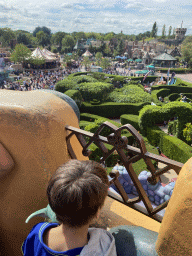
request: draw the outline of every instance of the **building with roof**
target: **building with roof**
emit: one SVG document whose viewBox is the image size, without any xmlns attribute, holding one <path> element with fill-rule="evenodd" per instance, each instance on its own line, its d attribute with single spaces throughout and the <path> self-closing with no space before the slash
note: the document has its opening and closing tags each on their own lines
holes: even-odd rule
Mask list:
<svg viewBox="0 0 192 256">
<path fill-rule="evenodd" d="M 164 53 L 157 56 L 153 58 L 153 63 L 156 65 L 163 67 L 174 67 L 177 60 L 165 51 Z"/>
</svg>

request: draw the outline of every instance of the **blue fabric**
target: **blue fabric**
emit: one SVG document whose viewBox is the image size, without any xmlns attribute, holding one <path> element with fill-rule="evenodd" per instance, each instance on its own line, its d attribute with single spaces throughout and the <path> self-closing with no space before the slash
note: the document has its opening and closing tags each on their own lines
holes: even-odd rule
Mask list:
<svg viewBox="0 0 192 256">
<path fill-rule="evenodd" d="M 46 229 L 50 228 L 51 227 L 55 227 L 59 225 L 58 223 L 51 223 L 41 222 L 34 226 L 24 242 L 22 246 L 22 251 L 24 256 L 51 256 L 55 255 L 56 256 L 60 255 L 71 256 L 76 256 L 80 255 L 81 251 L 82 251 L 83 247 L 81 247 L 70 250 L 63 252 L 58 252 L 51 249 L 43 242 L 43 235 Z"/>
</svg>

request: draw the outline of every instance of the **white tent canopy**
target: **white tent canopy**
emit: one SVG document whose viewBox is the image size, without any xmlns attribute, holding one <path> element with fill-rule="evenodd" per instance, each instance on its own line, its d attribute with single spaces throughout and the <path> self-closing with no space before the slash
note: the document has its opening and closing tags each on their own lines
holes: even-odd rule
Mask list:
<svg viewBox="0 0 192 256">
<path fill-rule="evenodd" d="M 57 57 L 56 59 L 56 56 L 51 55 L 47 53 L 45 48 L 42 50 L 38 47 L 32 52 L 31 57 L 34 58 L 43 59 L 47 62 L 51 62 L 56 61 Z M 46 51 L 42 51 L 44 50 L 45 50 Z"/>
<path fill-rule="evenodd" d="M 57 58 L 58 57 L 57 54 L 53 53 L 52 52 L 47 50 L 47 49 L 44 48 L 42 51 L 44 54 L 49 56 Z"/>
<path fill-rule="evenodd" d="M 87 57 L 91 57 L 92 55 L 87 49 L 86 52 L 83 54 L 81 55 Z"/>
</svg>

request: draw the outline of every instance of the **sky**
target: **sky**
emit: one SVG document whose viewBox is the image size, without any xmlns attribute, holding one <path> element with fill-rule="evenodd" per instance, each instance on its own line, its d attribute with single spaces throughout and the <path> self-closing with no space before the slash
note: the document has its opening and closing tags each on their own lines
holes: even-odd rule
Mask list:
<svg viewBox="0 0 192 256">
<path fill-rule="evenodd" d="M 175 28 L 180 27 L 183 20 L 183 27 L 188 29 L 186 35 L 192 34 L 192 0 L 117 0 L 44 0 L 34 0 L 30 1 L 22 0 L 0 0 L 0 27 L 8 27 L 14 30 L 22 29 L 31 32 L 38 26 L 42 27 L 43 26 L 50 28 L 52 33 L 60 31 L 70 33 L 76 31 L 93 32 L 104 33 L 113 32 L 117 34 L 123 31 L 124 34 L 137 34 L 152 30 L 152 27 L 155 21 L 158 27 L 158 35 L 162 35 L 162 28 L 165 23 L 166 27 L 166 32 L 168 35 L 169 26 Z"/>
</svg>

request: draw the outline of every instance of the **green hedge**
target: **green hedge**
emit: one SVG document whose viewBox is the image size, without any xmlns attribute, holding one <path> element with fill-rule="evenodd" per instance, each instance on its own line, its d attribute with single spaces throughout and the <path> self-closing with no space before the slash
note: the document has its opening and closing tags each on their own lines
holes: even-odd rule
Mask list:
<svg viewBox="0 0 192 256">
<path fill-rule="evenodd" d="M 170 71 L 170 73 L 175 72 L 177 74 L 181 74 L 190 73 L 191 72 L 189 68 L 171 68 Z M 156 68 L 156 71 L 160 71 L 162 73 L 167 73 L 169 69 L 170 68 Z"/>
<path fill-rule="evenodd" d="M 164 89 L 154 90 L 151 92 L 151 96 L 153 100 L 155 103 L 158 102 L 159 102 L 159 98 L 160 96 L 164 98 L 165 97 L 169 95 L 170 93 L 170 89 L 168 89 L 162 88 Z"/>
<path fill-rule="evenodd" d="M 174 135 L 176 135 L 177 134 L 178 120 L 173 120 L 175 121 L 170 121 L 168 124 L 168 133 Z"/>
<path fill-rule="evenodd" d="M 111 92 L 108 96 L 108 100 L 113 102 L 124 103 L 134 103 L 149 102 L 149 104 L 152 100 L 152 98 L 150 94 L 144 91 L 144 88 L 139 86 L 135 84 L 136 85 L 128 84 L 130 85 L 125 85 L 124 87 L 120 89 L 116 89 Z"/>
<path fill-rule="evenodd" d="M 81 93 L 77 90 L 68 90 L 64 93 L 67 95 L 75 101 L 79 108 L 80 108 L 80 107 L 82 103 L 83 98 L 82 97 Z"/>
<path fill-rule="evenodd" d="M 83 129 L 90 124 L 92 123 L 87 121 L 81 120 L 80 119 L 79 125 L 80 129 L 81 129 L 85 130 Z"/>
<path fill-rule="evenodd" d="M 167 104 L 166 104 L 161 107 L 157 106 L 146 106 L 140 111 L 139 118 L 139 126 L 141 130 L 145 135 L 147 128 L 147 127 L 151 127 L 155 124 L 162 123 L 163 121 L 167 121 L 173 118 L 174 117 L 178 117 L 178 123 L 177 132 L 176 136 L 181 139 L 183 139 L 183 135 L 182 132 L 186 123 L 191 121 L 192 119 L 192 108 L 191 104 L 187 103 L 179 102 L 171 102 Z"/>
<path fill-rule="evenodd" d="M 104 117 L 114 118 L 119 117 L 123 114 L 133 114 L 138 115 L 140 110 L 144 107 L 143 106 L 149 105 L 149 103 L 132 104 L 124 103 L 117 103 L 111 102 L 103 103 L 99 105 L 91 105 L 90 103 L 84 102 L 83 102 L 80 109 L 80 112 L 89 113 L 97 115 L 101 115 Z"/>
<path fill-rule="evenodd" d="M 192 147 L 191 147 L 181 140 L 175 137 L 165 134 L 159 127 L 154 126 L 152 127 L 147 127 L 147 137 L 150 143 L 155 146 L 159 146 L 159 147 L 163 153 L 164 154 L 171 159 L 174 160 L 184 163 L 190 158 L 192 157 Z"/>
<path fill-rule="evenodd" d="M 88 113 L 84 113 L 80 114 L 80 119 L 83 121 L 94 122 L 94 121 L 99 119 L 101 118 L 105 120 L 105 121 L 109 121 L 110 122 L 118 127 L 121 127 L 121 124 L 119 123 L 109 119 L 102 116 L 92 114 Z"/>
<path fill-rule="evenodd" d="M 135 129 L 139 131 L 139 126 L 138 122 L 139 120 L 139 116 L 137 115 L 128 115 L 124 114 L 126 115 L 121 115 L 120 120 L 121 120 L 121 124 L 123 125 L 127 124 L 131 124 Z"/>
<path fill-rule="evenodd" d="M 146 80 L 145 78 L 145 83 L 149 82 L 150 83 L 156 80 L 157 77 L 158 79 L 158 76 L 147 76 Z M 131 81 L 142 81 L 143 79 L 143 77 L 130 77 L 131 79 Z"/>
</svg>

